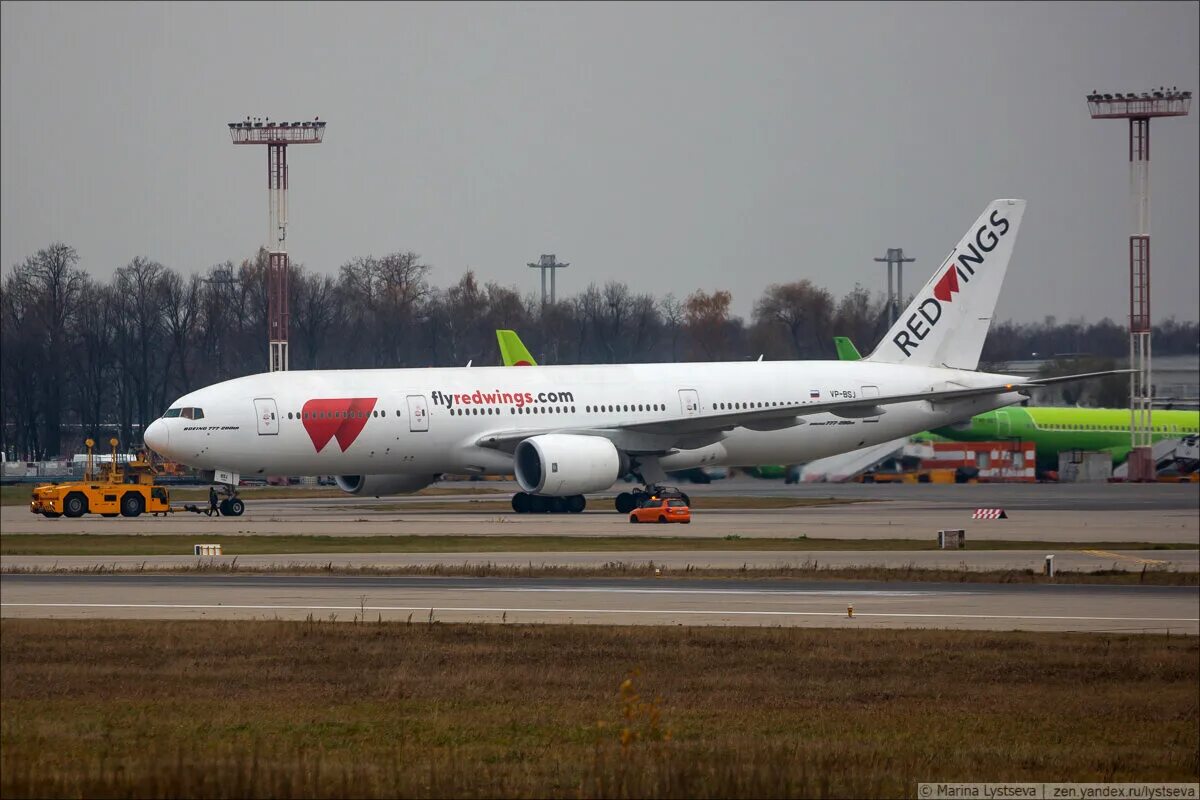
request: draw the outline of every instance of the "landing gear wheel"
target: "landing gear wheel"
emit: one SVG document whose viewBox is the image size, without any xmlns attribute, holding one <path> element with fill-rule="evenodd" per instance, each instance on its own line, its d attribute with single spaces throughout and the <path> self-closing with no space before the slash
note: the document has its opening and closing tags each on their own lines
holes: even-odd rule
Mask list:
<svg viewBox="0 0 1200 800">
<path fill-rule="evenodd" d="M 519 492 L 513 495 L 511 503 L 513 509 L 516 513 L 523 514 L 531 512 L 530 496 L 523 492 Z"/>
<path fill-rule="evenodd" d="M 133 492 L 124 495 L 121 500 L 120 507 L 120 512 L 122 516 L 129 517 L 136 517 L 142 514 L 144 510 L 144 501 L 141 495 Z"/>
<path fill-rule="evenodd" d="M 223 516 L 240 517 L 245 511 L 245 503 L 235 496 L 227 499 L 221 502 L 219 507 Z"/>
<path fill-rule="evenodd" d="M 615 499 L 615 507 L 617 512 L 624 514 L 630 513 L 633 509 L 637 507 L 637 501 L 632 493 L 626 492 L 621 492 Z"/>
<path fill-rule="evenodd" d="M 529 495 L 531 513 L 545 513 L 550 510 L 549 498 L 537 495 Z"/>
<path fill-rule="evenodd" d="M 689 496 L 685 493 L 680 492 L 681 498 L 685 504 L 689 506 L 691 505 Z"/>
<path fill-rule="evenodd" d="M 71 493 L 65 499 L 63 505 L 63 514 L 69 518 L 78 518 L 88 511 L 88 506 L 85 496 L 79 493 Z"/>
<path fill-rule="evenodd" d="M 630 514 L 629 519 L 629 523 L 632 524 L 638 524 L 639 520 L 635 514 Z"/>
<path fill-rule="evenodd" d="M 576 495 L 571 497 L 567 498 L 567 510 L 571 513 L 579 513 L 583 512 L 586 506 L 586 498 L 582 495 Z"/>
<path fill-rule="evenodd" d="M 568 498 L 564 497 L 552 497 L 549 504 L 551 513 L 558 514 L 566 513 L 568 509 Z"/>
</svg>

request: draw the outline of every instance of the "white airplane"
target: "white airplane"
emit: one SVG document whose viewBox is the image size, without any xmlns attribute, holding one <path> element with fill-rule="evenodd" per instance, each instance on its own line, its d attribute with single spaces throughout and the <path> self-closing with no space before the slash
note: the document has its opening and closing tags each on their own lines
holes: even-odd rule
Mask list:
<svg viewBox="0 0 1200 800">
<path fill-rule="evenodd" d="M 347 493 L 379 496 L 417 491 L 445 473 L 514 474 L 522 490 L 512 498 L 515 511 L 583 511 L 585 493 L 607 490 L 622 474 L 633 473 L 651 490 L 671 471 L 704 466 L 805 462 L 942 426 L 1025 399 L 1021 390 L 1105 373 L 1026 381 L 1018 377 L 975 372 L 1025 208 L 1025 200 L 993 200 L 869 357 L 858 361 L 742 362 L 548 366 L 531 369 L 494 367 L 303 371 L 264 373 L 226 381 L 184 395 L 145 430 L 145 443 L 159 454 L 210 473 L 213 482 L 230 487 L 226 510 L 236 515 L 245 507 L 235 494 L 240 476 L 332 474 Z M 641 491 L 618 495 L 616 509 L 626 514 L 640 500 Z"/>
</svg>

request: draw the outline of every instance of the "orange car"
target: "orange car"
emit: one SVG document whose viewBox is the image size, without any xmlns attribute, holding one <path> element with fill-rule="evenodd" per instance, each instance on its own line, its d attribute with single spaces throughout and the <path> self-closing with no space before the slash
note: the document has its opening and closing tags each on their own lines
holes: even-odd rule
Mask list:
<svg viewBox="0 0 1200 800">
<path fill-rule="evenodd" d="M 637 508 L 630 513 L 629 522 L 635 524 L 641 522 L 650 523 L 655 522 L 660 523 L 677 522 L 685 524 L 689 524 L 691 520 L 690 509 L 686 502 L 681 499 L 652 497 L 646 500 Z"/>
</svg>

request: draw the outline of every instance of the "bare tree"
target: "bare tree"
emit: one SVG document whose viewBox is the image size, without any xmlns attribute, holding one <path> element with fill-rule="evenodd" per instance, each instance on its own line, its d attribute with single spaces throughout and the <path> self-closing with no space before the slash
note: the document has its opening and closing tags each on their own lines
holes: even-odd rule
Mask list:
<svg viewBox="0 0 1200 800">
<path fill-rule="evenodd" d="M 113 277 L 120 302 L 120 321 L 117 327 L 119 340 L 118 359 L 127 379 L 125 386 L 131 401 L 125 405 L 127 415 L 122 424 L 122 440 L 132 440 L 134 424 L 141 430 L 157 415 L 165 403 L 167 361 L 169 350 L 163 314 L 168 272 L 163 265 L 139 255 L 127 265 L 118 269 Z"/>
<path fill-rule="evenodd" d="M 755 305 L 754 320 L 757 325 L 778 326 L 786 332 L 791 348 L 791 358 L 810 358 L 828 355 L 832 348 L 827 336 L 833 314 L 833 301 L 829 291 L 815 287 L 808 279 L 791 283 L 770 285 Z"/>
<path fill-rule="evenodd" d="M 167 272 L 162 279 L 162 311 L 166 337 L 170 344 L 170 353 L 168 357 L 169 384 L 173 389 L 173 394 L 184 394 L 192 389 L 191 370 L 196 350 L 195 340 L 200 317 L 200 298 L 202 283 L 199 275 L 192 275 L 186 280 L 174 272 Z"/>
<path fill-rule="evenodd" d="M 686 319 L 683 304 L 678 301 L 673 294 L 669 293 L 660 301 L 659 305 L 666 335 L 670 343 L 670 361 L 679 361 L 679 341 L 684 331 L 684 326 Z"/>
<path fill-rule="evenodd" d="M 412 352 L 412 332 L 421 311 L 421 305 L 431 291 L 426 279 L 429 267 L 421 263 L 418 255 L 411 252 L 389 254 L 377 260 L 372 256 L 356 258 L 340 267 L 340 280 L 351 322 L 356 328 L 358 352 L 354 362 L 366 366 L 397 367 L 407 364 L 407 355 Z"/>
<path fill-rule="evenodd" d="M 707 361 L 722 360 L 737 351 L 738 341 L 734 331 L 741 327 L 730 317 L 731 293 L 725 289 L 709 293 L 698 290 L 687 297 L 684 303 L 685 328 L 694 353 Z"/>
<path fill-rule="evenodd" d="M 341 305 L 336 283 L 330 275 L 305 274 L 298 266 L 292 277 L 291 285 L 294 297 L 292 304 L 292 329 L 298 336 L 299 351 L 304 355 L 303 365 L 308 369 L 319 369 L 324 362 L 321 356 L 330 352 L 329 336 L 341 314 Z"/>
<path fill-rule="evenodd" d="M 67 384 L 66 364 L 72 329 L 88 278 L 78 266 L 78 255 L 71 246 L 56 242 L 14 268 L 4 294 L 11 299 L 6 319 L 28 329 L 17 336 L 23 351 L 17 360 L 22 363 L 31 357 L 36 367 L 10 376 L 6 383 L 13 390 L 12 380 L 32 382 L 34 396 L 17 389 L 17 398 L 34 404 L 24 424 L 34 424 L 39 415 L 43 423 L 40 439 L 25 437 L 27 445 L 48 455 L 58 455 L 61 451 L 61 426 L 64 407 L 64 388 Z"/>
</svg>

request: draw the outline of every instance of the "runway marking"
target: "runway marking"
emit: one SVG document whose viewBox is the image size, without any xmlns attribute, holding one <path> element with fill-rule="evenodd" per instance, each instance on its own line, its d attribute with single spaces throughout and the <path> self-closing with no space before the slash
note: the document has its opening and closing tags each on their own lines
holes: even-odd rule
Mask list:
<svg viewBox="0 0 1200 800">
<path fill-rule="evenodd" d="M 1147 565 L 1167 565 L 1169 562 L 1162 560 L 1148 559 L 1100 550 L 1084 550 L 1084 552 L 1097 557 L 1105 558 L 1109 558 Z"/>
<path fill-rule="evenodd" d="M 754 616 L 846 617 L 845 612 L 771 611 L 618 609 L 573 609 L 549 608 L 402 606 L 358 606 L 267 605 L 80 603 L 0 603 L 0 609 L 11 607 L 44 608 L 158 609 L 238 610 L 365 611 L 420 611 L 476 613 L 637 614 Z M 1045 621 L 1188 622 L 1200 622 L 1200 618 L 1150 618 L 1062 616 L 914 613 L 866 613 L 856 612 L 854 617 L 895 618 L 928 618 Z"/>
</svg>

